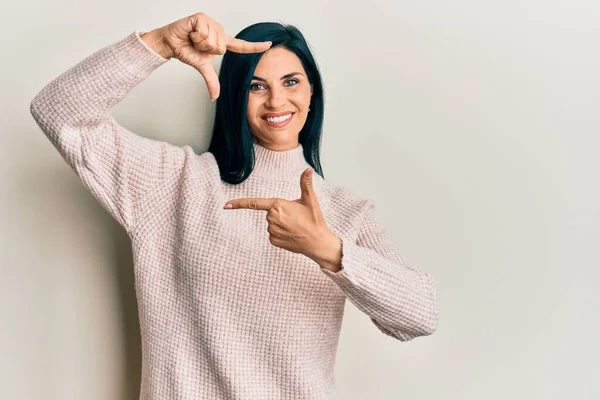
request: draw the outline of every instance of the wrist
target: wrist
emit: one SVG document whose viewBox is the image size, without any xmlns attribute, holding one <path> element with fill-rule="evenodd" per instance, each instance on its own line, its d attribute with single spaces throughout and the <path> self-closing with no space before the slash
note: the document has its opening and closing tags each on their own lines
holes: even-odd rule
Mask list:
<svg viewBox="0 0 600 400">
<path fill-rule="evenodd" d="M 342 239 L 330 231 L 326 236 L 326 238 L 321 241 L 321 245 L 318 254 L 313 259 L 320 267 L 336 273 L 342 269 L 341 263 L 342 259 Z"/>
<path fill-rule="evenodd" d="M 161 28 L 147 32 L 141 33 L 140 38 L 155 52 L 165 59 L 169 59 L 173 57 L 172 51 L 171 51 L 169 46 L 166 43 L 162 34 Z"/>
</svg>

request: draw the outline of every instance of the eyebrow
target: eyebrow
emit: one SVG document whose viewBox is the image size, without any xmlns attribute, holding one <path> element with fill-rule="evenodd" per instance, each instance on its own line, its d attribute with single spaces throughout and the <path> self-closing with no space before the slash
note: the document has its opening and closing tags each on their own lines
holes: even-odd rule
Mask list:
<svg viewBox="0 0 600 400">
<path fill-rule="evenodd" d="M 303 75 L 302 73 L 298 72 L 292 72 L 285 75 L 280 78 L 282 80 L 289 78 L 295 75 Z M 267 81 L 263 78 L 255 76 L 253 76 L 252 79 L 264 82 L 266 82 Z"/>
</svg>

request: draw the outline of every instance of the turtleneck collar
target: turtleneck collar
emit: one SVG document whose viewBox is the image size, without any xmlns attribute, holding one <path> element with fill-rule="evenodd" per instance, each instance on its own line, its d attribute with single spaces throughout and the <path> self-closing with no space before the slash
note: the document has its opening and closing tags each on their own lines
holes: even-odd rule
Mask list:
<svg viewBox="0 0 600 400">
<path fill-rule="evenodd" d="M 297 178 L 305 169 L 311 166 L 305 159 L 303 151 L 303 146 L 299 143 L 297 147 L 293 149 L 282 151 L 277 151 L 266 148 L 253 141 L 255 156 L 255 165 L 251 175 L 264 177 L 270 179 L 289 179 Z"/>
</svg>

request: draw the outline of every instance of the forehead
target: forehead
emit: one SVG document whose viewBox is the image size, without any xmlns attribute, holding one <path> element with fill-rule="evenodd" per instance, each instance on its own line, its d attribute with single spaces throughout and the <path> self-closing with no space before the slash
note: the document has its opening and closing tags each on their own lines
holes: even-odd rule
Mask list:
<svg viewBox="0 0 600 400">
<path fill-rule="evenodd" d="M 265 52 L 257 65 L 255 71 L 255 75 L 264 78 L 271 77 L 278 79 L 283 75 L 290 72 L 300 72 L 305 73 L 300 60 L 293 52 L 282 47 L 275 47 Z"/>
</svg>

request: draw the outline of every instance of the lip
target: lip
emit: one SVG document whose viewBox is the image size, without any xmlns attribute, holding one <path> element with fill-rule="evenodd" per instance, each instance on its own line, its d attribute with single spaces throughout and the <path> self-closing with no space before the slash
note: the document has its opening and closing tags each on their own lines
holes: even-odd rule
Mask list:
<svg viewBox="0 0 600 400">
<path fill-rule="evenodd" d="M 266 117 L 271 115 L 267 115 L 263 117 L 263 119 L 268 126 L 272 128 L 281 128 L 285 127 L 291 122 L 295 115 L 296 114 L 292 112 L 290 118 L 282 122 L 278 123 L 272 123 L 267 120 Z M 287 113 L 279 113 L 279 115 L 286 115 L 291 113 L 289 112 L 285 112 Z"/>
</svg>

